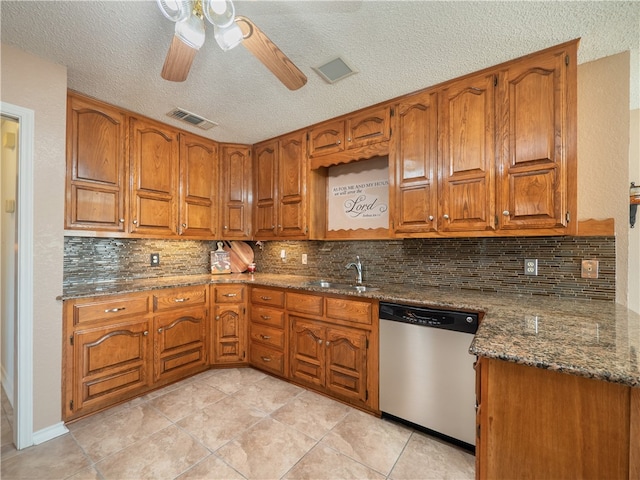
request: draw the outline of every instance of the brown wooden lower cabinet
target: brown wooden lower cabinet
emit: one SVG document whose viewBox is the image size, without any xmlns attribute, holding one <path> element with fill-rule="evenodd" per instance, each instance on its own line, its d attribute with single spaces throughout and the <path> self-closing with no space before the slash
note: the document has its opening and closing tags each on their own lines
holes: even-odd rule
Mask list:
<svg viewBox="0 0 640 480">
<path fill-rule="evenodd" d="M 252 366 L 275 374 L 363 409 L 377 412 L 378 402 L 377 308 L 376 301 L 295 291 L 258 287 L 252 289 L 250 323 L 250 362 Z"/>
<path fill-rule="evenodd" d="M 638 465 L 640 406 L 640 389 L 603 381 L 492 359 L 482 358 L 477 369 L 478 409 L 476 458 L 477 462 L 476 475 L 477 479 L 541 479 L 545 478 L 616 479 L 638 478 Z"/>
</svg>

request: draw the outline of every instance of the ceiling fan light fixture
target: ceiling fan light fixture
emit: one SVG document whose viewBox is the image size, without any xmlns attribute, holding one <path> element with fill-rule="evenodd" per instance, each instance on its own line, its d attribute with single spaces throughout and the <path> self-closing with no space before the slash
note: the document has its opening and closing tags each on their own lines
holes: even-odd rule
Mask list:
<svg viewBox="0 0 640 480">
<path fill-rule="evenodd" d="M 204 20 L 196 15 L 192 15 L 186 19 L 176 23 L 175 30 L 175 34 L 187 45 L 197 50 L 204 44 L 205 38 Z"/>
<path fill-rule="evenodd" d="M 203 13 L 211 24 L 220 28 L 226 28 L 233 24 L 235 16 L 235 7 L 231 0 L 203 0 Z"/>
<path fill-rule="evenodd" d="M 243 39 L 243 33 L 239 26 L 233 21 L 232 24 L 225 28 L 218 27 L 217 25 L 214 25 L 214 36 L 218 44 L 223 51 L 227 51 L 232 49 L 241 43 Z"/>
<path fill-rule="evenodd" d="M 193 0 L 157 0 L 157 3 L 163 15 L 171 21 L 178 22 L 182 21 L 188 18 L 193 9 Z"/>
</svg>

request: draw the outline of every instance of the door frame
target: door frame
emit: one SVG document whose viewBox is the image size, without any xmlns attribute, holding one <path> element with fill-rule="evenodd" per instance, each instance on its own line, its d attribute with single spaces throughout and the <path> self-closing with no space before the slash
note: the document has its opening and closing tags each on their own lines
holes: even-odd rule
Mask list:
<svg viewBox="0 0 640 480">
<path fill-rule="evenodd" d="M 14 343 L 15 366 L 14 379 L 14 443 L 18 450 L 33 445 L 33 269 L 33 229 L 34 207 L 33 201 L 34 183 L 34 166 L 35 111 L 4 102 L 0 103 L 1 114 L 19 121 L 18 143 L 18 172 L 17 219 L 18 250 L 16 266 L 17 270 L 17 292 L 15 336 Z"/>
</svg>

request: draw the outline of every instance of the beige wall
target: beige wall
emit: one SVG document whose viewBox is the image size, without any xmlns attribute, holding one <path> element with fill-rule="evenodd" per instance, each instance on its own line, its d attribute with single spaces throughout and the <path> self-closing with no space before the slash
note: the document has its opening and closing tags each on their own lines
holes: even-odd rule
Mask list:
<svg viewBox="0 0 640 480">
<path fill-rule="evenodd" d="M 629 243 L 629 143 L 630 121 L 629 99 L 630 75 L 630 52 L 618 54 L 578 66 L 578 215 L 581 220 L 590 218 L 599 219 L 614 218 L 616 235 L 616 302 L 628 305 Z"/>
<path fill-rule="evenodd" d="M 67 76 L 65 67 L 48 61 L 3 44 L 1 48 L 1 101 L 35 111 L 34 172 L 34 256 L 33 260 L 34 272 L 33 337 L 34 397 L 33 427 L 35 432 L 51 426 L 61 421 L 61 369 L 62 303 L 55 300 L 62 292 L 64 187 L 65 179 L 65 148 Z"/>
<path fill-rule="evenodd" d="M 628 307 L 638 313 L 640 313 L 640 209 L 638 209 L 636 216 L 636 225 L 633 229 L 629 229 L 629 300 Z M 636 185 L 640 185 L 640 109 L 631 110 L 630 123 L 630 130 L 629 173 L 630 181 L 634 181 Z"/>
</svg>

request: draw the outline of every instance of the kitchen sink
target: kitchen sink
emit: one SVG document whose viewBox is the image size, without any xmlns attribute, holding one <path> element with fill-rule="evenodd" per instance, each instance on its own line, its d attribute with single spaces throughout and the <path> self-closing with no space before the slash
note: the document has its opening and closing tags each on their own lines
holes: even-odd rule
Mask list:
<svg viewBox="0 0 640 480">
<path fill-rule="evenodd" d="M 353 290 L 361 293 L 369 291 L 375 291 L 379 290 L 379 288 L 362 285 L 356 285 L 341 283 L 333 282 L 326 280 L 318 280 L 314 281 L 306 282 L 305 286 L 312 287 L 317 287 L 331 289 Z"/>
</svg>

